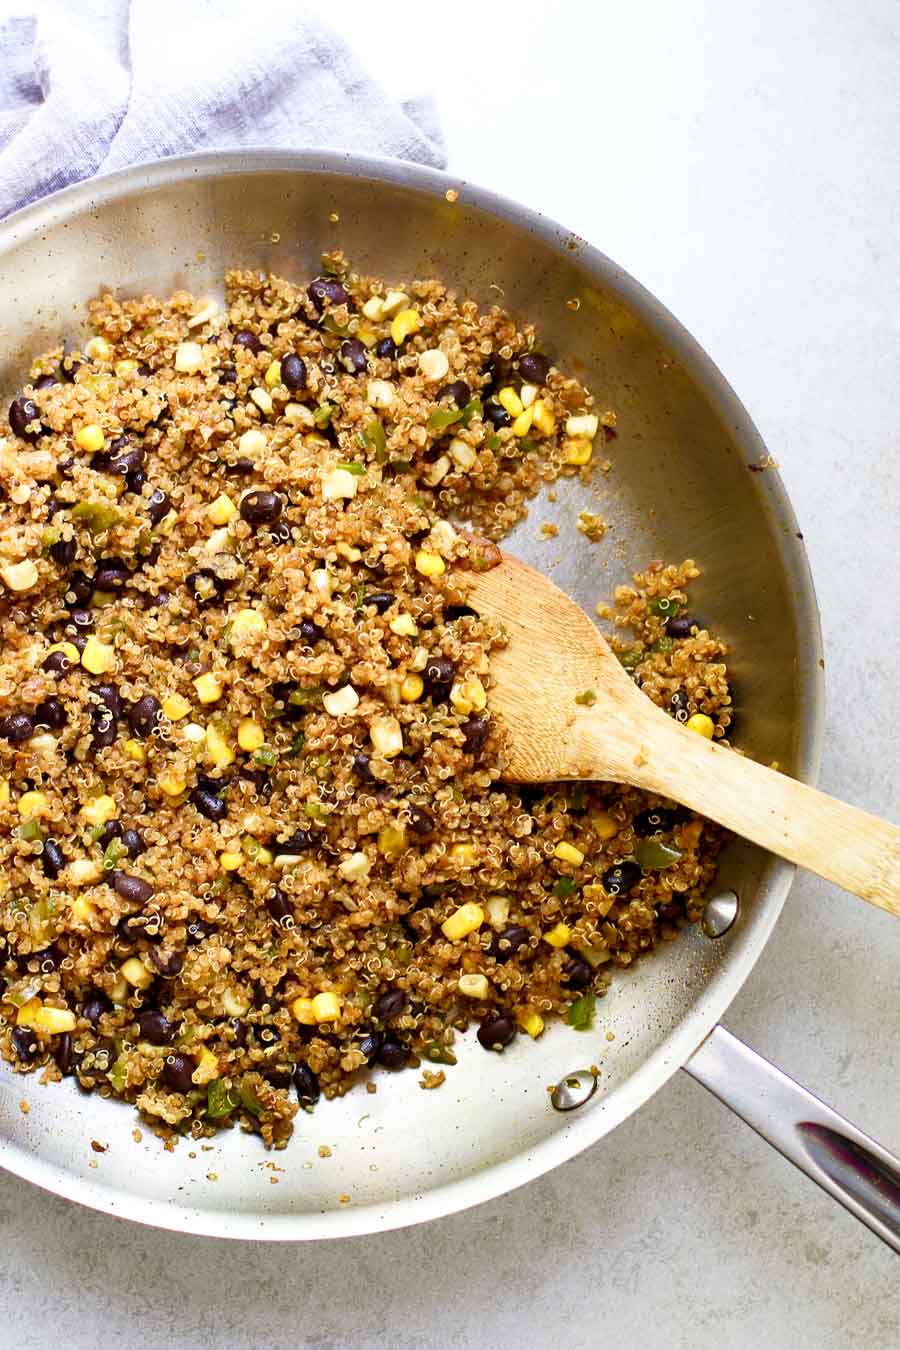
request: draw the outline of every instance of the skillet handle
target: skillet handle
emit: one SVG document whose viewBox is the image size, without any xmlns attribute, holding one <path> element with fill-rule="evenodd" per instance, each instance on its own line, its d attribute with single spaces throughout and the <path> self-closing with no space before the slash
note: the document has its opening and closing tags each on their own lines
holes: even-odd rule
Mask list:
<svg viewBox="0 0 900 1350">
<path fill-rule="evenodd" d="M 685 1065 L 685 1070 L 861 1221 L 896 1252 L 900 1253 L 900 1160 L 725 1029 L 718 1025 Z"/>
</svg>

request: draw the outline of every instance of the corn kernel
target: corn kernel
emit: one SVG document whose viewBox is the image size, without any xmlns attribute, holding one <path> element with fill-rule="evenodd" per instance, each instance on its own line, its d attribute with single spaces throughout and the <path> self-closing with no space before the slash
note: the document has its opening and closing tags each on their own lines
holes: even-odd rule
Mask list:
<svg viewBox="0 0 900 1350">
<path fill-rule="evenodd" d="M 513 434 L 517 437 L 521 438 L 527 435 L 531 428 L 534 416 L 534 412 L 533 408 L 526 408 L 520 415 L 516 417 L 512 424 Z"/>
<path fill-rule="evenodd" d="M 335 691 L 323 695 L 322 702 L 324 710 L 334 717 L 341 717 L 353 712 L 360 702 L 359 697 L 355 689 L 349 684 Z"/>
<path fill-rule="evenodd" d="M 219 310 L 218 303 L 214 300 L 209 300 L 200 310 L 189 319 L 187 325 L 188 329 L 199 327 L 206 323 L 217 315 Z"/>
<path fill-rule="evenodd" d="M 323 598 L 330 598 L 332 594 L 334 586 L 334 577 L 326 567 L 314 569 L 310 575 L 310 586 L 314 590 Z"/>
<path fill-rule="evenodd" d="M 432 463 L 425 466 L 423 472 L 423 481 L 429 486 L 437 486 L 446 476 L 452 467 L 450 458 L 445 455 L 441 455 Z"/>
<path fill-rule="evenodd" d="M 470 843 L 457 843 L 451 847 L 448 855 L 450 859 L 464 867 L 470 867 L 474 865 L 477 856 L 475 847 Z"/>
<path fill-rule="evenodd" d="M 212 763 L 218 767 L 226 767 L 235 761 L 236 756 L 234 751 L 218 728 L 211 724 L 207 728 L 206 743 L 208 755 Z"/>
<path fill-rule="evenodd" d="M 446 570 L 446 565 L 443 559 L 439 554 L 421 548 L 415 555 L 415 563 L 416 569 L 421 575 L 432 578 L 442 575 Z"/>
<path fill-rule="evenodd" d="M 412 703 L 418 701 L 421 697 L 424 691 L 424 682 L 421 676 L 412 672 L 406 676 L 401 683 L 400 692 L 400 696 L 403 702 Z"/>
<path fill-rule="evenodd" d="M 103 337 L 98 335 L 93 337 L 86 342 L 84 349 L 84 353 L 89 359 L 99 361 L 108 361 L 111 355 L 112 349 L 108 341 Z"/>
<path fill-rule="evenodd" d="M 179 344 L 175 352 L 174 367 L 177 372 L 191 374 L 195 373 L 201 369 L 203 360 L 203 351 L 201 345 L 195 342 L 187 341 Z"/>
<path fill-rule="evenodd" d="M 556 429 L 556 419 L 546 400 L 538 398 L 533 405 L 533 426 L 545 436 L 552 436 Z"/>
<path fill-rule="evenodd" d="M 357 493 L 357 478 L 346 469 L 336 468 L 322 476 L 322 495 L 323 501 L 327 501 L 354 498 Z"/>
<path fill-rule="evenodd" d="M 121 1006 L 127 1001 L 128 995 L 128 982 L 120 975 L 112 984 L 108 989 L 109 998 L 115 1006 Z"/>
<path fill-rule="evenodd" d="M 134 987 L 140 989 L 147 989 L 153 981 L 153 975 L 137 957 L 133 957 L 126 960 L 120 968 L 120 976 Z"/>
<path fill-rule="evenodd" d="M 268 367 L 264 377 L 265 383 L 270 389 L 278 387 L 282 382 L 282 377 L 281 362 L 278 360 L 273 360 Z"/>
<path fill-rule="evenodd" d="M 229 990 L 224 991 L 222 1002 L 223 1010 L 226 1016 L 236 1018 L 244 1016 L 249 1009 L 250 1003 L 249 999 L 242 990 Z"/>
<path fill-rule="evenodd" d="M 370 728 L 370 737 L 372 744 L 378 753 L 387 758 L 392 758 L 403 750 L 403 740 L 402 729 L 396 717 L 392 715 L 384 715 L 373 719 Z"/>
<path fill-rule="evenodd" d="M 516 1020 L 520 1028 L 535 1040 L 540 1035 L 544 1029 L 544 1020 L 537 1010 L 530 1008 L 516 1012 Z"/>
<path fill-rule="evenodd" d="M 140 740 L 133 738 L 129 738 L 122 742 L 122 748 L 124 753 L 135 762 L 142 763 L 146 762 L 147 754 L 145 748 Z"/>
<path fill-rule="evenodd" d="M 72 642 L 63 641 L 49 646 L 47 654 L 59 651 L 63 653 L 67 659 L 73 664 L 78 664 L 80 659 L 79 653 L 77 648 Z"/>
<path fill-rule="evenodd" d="M 315 1013 L 312 999 L 305 997 L 298 997 L 289 1004 L 292 1015 L 299 1024 L 308 1026 L 315 1025 L 318 1020 Z"/>
<path fill-rule="evenodd" d="M 191 1076 L 191 1081 L 197 1085 L 203 1085 L 218 1077 L 219 1073 L 219 1064 L 216 1055 L 207 1047 L 203 1045 L 197 1058 L 197 1064 Z"/>
<path fill-rule="evenodd" d="M 598 416 L 594 414 L 568 416 L 565 429 L 568 437 L 578 439 L 585 438 L 592 441 L 597 433 L 599 422 Z"/>
<path fill-rule="evenodd" d="M 250 398 L 264 415 L 270 415 L 274 407 L 272 399 L 267 390 L 261 387 L 256 387 L 250 393 Z"/>
<path fill-rule="evenodd" d="M 345 880 L 350 881 L 363 880 L 371 871 L 372 862 L 363 851 L 356 851 L 338 864 L 338 871 Z"/>
<path fill-rule="evenodd" d="M 116 667 L 115 648 L 92 635 L 88 638 L 81 656 L 81 666 L 93 674 L 99 675 L 113 671 Z"/>
<path fill-rule="evenodd" d="M 400 636 L 414 637 L 418 635 L 418 630 L 412 617 L 408 614 L 404 613 L 400 613 L 391 620 L 388 626 L 393 633 Z"/>
<path fill-rule="evenodd" d="M 22 819 L 30 819 L 47 814 L 50 805 L 47 797 L 43 792 L 32 790 L 22 794 L 17 804 L 19 814 Z"/>
<path fill-rule="evenodd" d="M 478 1000 L 487 999 L 489 992 L 489 983 L 487 977 L 480 973 L 463 974 L 459 979 L 457 986 L 458 992 L 464 996 Z"/>
<path fill-rule="evenodd" d="M 245 751 L 250 752 L 257 751 L 265 742 L 265 733 L 263 727 L 252 718 L 245 718 L 239 723 L 237 737 L 240 748 Z"/>
<path fill-rule="evenodd" d="M 452 913 L 441 925 L 441 929 L 445 937 L 450 941 L 459 941 L 476 931 L 482 926 L 485 916 L 484 911 L 481 906 L 474 902 L 466 902 Z"/>
<path fill-rule="evenodd" d="M 176 693 L 167 696 L 162 702 L 161 709 L 166 718 L 173 722 L 179 721 L 189 714 L 191 706 L 187 699 Z"/>
<path fill-rule="evenodd" d="M 193 684 L 201 703 L 206 704 L 216 703 L 221 697 L 224 691 L 221 683 L 217 677 L 211 673 L 204 673 L 194 679 Z"/>
<path fill-rule="evenodd" d="M 382 302 L 382 316 L 388 318 L 394 316 L 401 310 L 408 306 L 409 298 L 407 294 L 400 290 L 389 290 Z"/>
<path fill-rule="evenodd" d="M 489 921 L 494 928 L 501 929 L 506 926 L 509 914 L 510 902 L 507 896 L 500 894 L 489 896 L 485 903 L 485 907 Z"/>
<path fill-rule="evenodd" d="M 368 327 L 360 326 L 357 330 L 356 337 L 368 348 L 373 347 L 379 339 L 377 333 Z"/>
<path fill-rule="evenodd" d="M 30 741 L 30 747 L 32 751 L 39 755 L 49 755 L 56 751 L 58 744 L 57 738 L 48 732 L 42 732 L 33 736 Z"/>
<path fill-rule="evenodd" d="M 16 1025 L 29 1028 L 34 1028 L 35 1024 L 35 1019 L 42 1006 L 39 999 L 32 997 L 18 1009 L 16 1016 Z"/>
<path fill-rule="evenodd" d="M 449 455 L 458 467 L 464 471 L 471 469 L 477 461 L 477 453 L 469 444 L 460 437 L 452 437 L 448 447 Z"/>
<path fill-rule="evenodd" d="M 251 608 L 239 610 L 230 623 L 230 635 L 232 640 L 237 637 L 241 639 L 262 634 L 265 630 L 266 626 L 265 618 L 261 612 Z"/>
<path fill-rule="evenodd" d="M 553 947 L 559 949 L 564 948 L 570 940 L 572 935 L 572 931 L 570 927 L 564 923 L 560 922 L 543 935 L 544 940 Z"/>
<path fill-rule="evenodd" d="M 379 297 L 373 296 L 364 303 L 362 307 L 362 312 L 364 316 L 372 322 L 376 322 L 380 321 L 384 314 L 383 307 L 383 300 Z"/>
<path fill-rule="evenodd" d="M 399 311 L 392 320 L 390 332 L 392 340 L 398 348 L 402 346 L 406 339 L 421 328 L 421 321 L 419 313 L 414 309 L 404 309 Z"/>
<path fill-rule="evenodd" d="M 593 454 L 593 447 L 591 441 L 584 439 L 574 439 L 566 441 L 564 451 L 565 462 L 570 465 L 583 466 L 590 462 Z"/>
<path fill-rule="evenodd" d="M 500 390 L 497 395 L 497 399 L 508 414 L 512 417 L 518 417 L 523 411 L 523 405 L 519 396 L 512 387 L 508 386 Z"/>
<path fill-rule="evenodd" d="M 380 829 L 377 839 L 377 846 L 380 853 L 387 858 L 397 858 L 404 852 L 407 842 L 406 827 L 394 825 L 385 825 Z"/>
<path fill-rule="evenodd" d="M 339 1020 L 341 1013 L 341 1000 L 336 993 L 329 991 L 316 994 L 312 1000 L 312 1009 L 317 1023 Z"/>
<path fill-rule="evenodd" d="M 187 790 L 187 780 L 181 772 L 170 767 L 163 770 L 158 779 L 158 786 L 165 795 L 171 797 L 178 797 Z"/>
<path fill-rule="evenodd" d="M 686 728 L 694 732 L 707 739 L 712 739 L 714 735 L 715 725 L 713 721 L 708 715 L 700 713 L 696 713 L 689 717 L 685 724 Z"/>
<path fill-rule="evenodd" d="M 66 878 L 74 885 L 88 885 L 100 879 L 103 874 L 103 868 L 99 862 L 89 858 L 76 858 L 69 863 L 66 869 Z"/>
<path fill-rule="evenodd" d="M 35 1016 L 33 1025 L 39 1029 L 54 1035 L 70 1032 L 75 1029 L 77 1020 L 75 1015 L 70 1010 L 51 1006 L 42 1006 Z"/>
<path fill-rule="evenodd" d="M 39 576 L 36 566 L 30 559 L 26 559 L 16 564 L 7 564 L 0 568 L 0 576 L 9 589 L 16 592 L 22 592 L 30 589 L 37 583 Z"/>
<path fill-rule="evenodd" d="M 206 742 L 206 728 L 202 725 L 195 722 L 188 722 L 181 729 L 182 736 L 193 746 L 198 746 Z"/>
<path fill-rule="evenodd" d="M 584 860 L 584 853 L 570 842 L 563 840 L 556 845 L 554 852 L 554 856 L 562 861 L 567 862 L 575 866 L 580 866 Z"/>
<path fill-rule="evenodd" d="M 436 382 L 443 379 L 447 375 L 449 368 L 449 362 L 445 353 L 439 348 L 426 350 L 419 355 L 418 362 L 418 367 L 424 378 L 430 382 Z"/>
<path fill-rule="evenodd" d="M 69 914 L 72 919 L 85 926 L 90 926 L 92 920 L 96 918 L 98 913 L 97 907 L 83 896 L 76 896 L 68 903 Z M 68 874 L 71 880 L 71 871 L 74 864 L 70 864 Z M 101 870 L 98 865 L 94 863 L 98 876 Z M 83 859 L 79 861 L 90 861 Z"/>
<path fill-rule="evenodd" d="M 114 371 L 117 377 L 121 378 L 125 378 L 134 373 L 138 368 L 138 361 L 131 359 L 123 359 L 116 362 L 114 366 Z"/>
<path fill-rule="evenodd" d="M 394 400 L 395 392 L 394 386 L 388 381 L 376 379 L 368 381 L 366 399 L 367 403 L 374 408 L 385 409 L 391 406 Z"/>
<path fill-rule="evenodd" d="M 104 824 L 117 815 L 117 805 L 115 800 L 111 795 L 101 794 L 83 805 L 80 813 L 89 824 L 94 825 Z"/>
<path fill-rule="evenodd" d="M 607 812 L 599 811 L 591 815 L 590 819 L 591 827 L 600 840 L 606 841 L 614 837 L 619 831 L 620 827 L 617 821 Z"/>
<path fill-rule="evenodd" d="M 478 676 L 473 675 L 463 680 L 453 682 L 450 693 L 450 701 L 455 710 L 463 715 L 483 711 L 487 704 L 487 695 L 484 687 Z"/>
<path fill-rule="evenodd" d="M 10 786 L 8 780 L 0 780 L 0 806 L 8 805 L 10 800 Z"/>
<path fill-rule="evenodd" d="M 230 872 L 238 870 L 244 861 L 244 856 L 242 852 L 232 851 L 226 851 L 219 855 L 219 863 L 222 870 Z"/>
<path fill-rule="evenodd" d="M 335 547 L 336 552 L 342 557 L 351 562 L 356 562 L 360 560 L 363 555 L 361 550 L 342 541 L 338 541 Z"/>
<path fill-rule="evenodd" d="M 603 886 L 599 884 L 589 884 L 582 889 L 583 901 L 592 903 L 594 915 L 601 917 L 606 917 L 616 901 L 616 897 L 608 894 Z"/>
<path fill-rule="evenodd" d="M 524 408 L 527 409 L 531 407 L 537 399 L 539 392 L 538 386 L 531 384 L 525 384 L 520 387 L 519 395 Z"/>
<path fill-rule="evenodd" d="M 264 453 L 268 444 L 267 439 L 263 432 L 255 428 L 251 428 L 243 433 L 239 439 L 238 448 L 241 456 L 253 458 Z"/>
<path fill-rule="evenodd" d="M 102 449 L 105 443 L 104 433 L 98 424 L 88 424 L 77 431 L 74 437 L 76 444 L 83 450 L 94 453 Z"/>
<path fill-rule="evenodd" d="M 229 496 L 223 493 L 218 496 L 207 508 L 207 515 L 211 522 L 218 526 L 225 526 L 238 514 L 238 508 Z"/>
</svg>

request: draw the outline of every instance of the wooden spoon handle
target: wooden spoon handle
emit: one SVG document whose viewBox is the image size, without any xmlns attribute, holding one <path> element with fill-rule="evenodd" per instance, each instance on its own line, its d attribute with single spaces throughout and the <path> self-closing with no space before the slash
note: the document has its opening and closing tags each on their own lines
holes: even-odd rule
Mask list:
<svg viewBox="0 0 900 1350">
<path fill-rule="evenodd" d="M 872 904 L 900 918 L 900 828 L 702 738 L 664 716 L 653 717 L 652 736 L 648 736 L 645 750 L 640 745 L 621 776 L 634 784 L 669 797 L 714 820 L 764 848 L 835 883 Z"/>
</svg>

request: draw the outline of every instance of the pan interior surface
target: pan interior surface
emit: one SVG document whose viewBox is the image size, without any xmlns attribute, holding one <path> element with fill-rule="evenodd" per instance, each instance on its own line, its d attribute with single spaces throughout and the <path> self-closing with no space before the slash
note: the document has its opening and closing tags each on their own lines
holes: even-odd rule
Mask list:
<svg viewBox="0 0 900 1350">
<path fill-rule="evenodd" d="M 736 743 L 804 778 L 814 775 L 818 751 L 819 645 L 814 599 L 796 525 L 774 470 L 750 471 L 766 459 L 758 435 L 725 381 L 675 321 L 613 263 L 542 218 L 425 169 L 334 154 L 261 152 L 164 162 L 70 190 L 0 225 L 0 391 L 12 396 L 35 350 L 83 330 L 86 298 L 108 288 L 123 296 L 188 287 L 197 295 L 221 294 L 222 273 L 230 266 L 255 266 L 298 279 L 318 274 L 322 250 L 341 246 L 357 270 L 394 281 L 436 275 L 485 304 L 495 302 L 535 324 L 547 350 L 590 385 L 599 406 L 617 411 L 619 436 L 608 448 L 611 469 L 588 490 L 572 479 L 560 482 L 555 504 L 540 497 L 508 547 L 548 574 L 588 610 L 652 558 L 695 559 L 704 571 L 693 592 L 696 609 L 729 644 L 737 714 Z M 0 1063 L 0 1164 L 58 1193 L 126 1217 L 179 1229 L 236 1237 L 303 1239 L 370 1231 L 432 1218 L 512 1188 L 597 1140 L 650 1096 L 700 1043 L 747 976 L 781 909 L 792 869 L 740 843 L 723 856 L 718 889 L 734 888 L 741 900 L 738 921 L 718 940 L 693 929 L 614 982 L 590 1033 L 554 1026 L 536 1043 L 521 1036 L 503 1055 L 487 1054 L 468 1036 L 439 1091 L 421 1091 L 418 1072 L 379 1076 L 374 1096 L 361 1088 L 298 1119 L 288 1151 L 266 1155 L 255 1137 L 235 1132 L 166 1152 L 147 1128 L 135 1142 L 136 1116 L 129 1108 L 82 1094 L 72 1082 L 48 1088 Z M 563 1115 L 553 1109 L 548 1089 L 568 1072 L 594 1065 L 600 1070 L 599 1089 L 584 1107 Z M 601 545 L 588 542 L 574 526 L 581 509 L 598 510 L 610 527 Z M 558 538 L 542 538 L 541 523 L 558 524 Z"/>
</svg>

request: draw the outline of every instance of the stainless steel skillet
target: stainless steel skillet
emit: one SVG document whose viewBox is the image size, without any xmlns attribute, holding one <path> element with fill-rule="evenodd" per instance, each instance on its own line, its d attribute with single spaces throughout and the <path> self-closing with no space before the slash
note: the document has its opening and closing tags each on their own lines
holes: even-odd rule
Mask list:
<svg viewBox="0 0 900 1350">
<path fill-rule="evenodd" d="M 612 526 L 600 550 L 572 528 L 578 510 L 596 500 L 575 482 L 562 485 L 555 505 L 542 499 L 512 541 L 514 551 L 544 569 L 587 608 L 650 557 L 695 557 L 705 570 L 696 594 L 699 609 L 730 642 L 743 747 L 805 778 L 815 777 L 820 749 L 822 699 L 817 611 L 803 548 L 785 493 L 748 416 L 715 367 L 671 316 L 607 258 L 541 217 L 481 190 L 414 166 L 333 153 L 256 151 L 164 161 L 61 193 L 0 225 L 0 389 L 12 393 L 32 352 L 82 324 L 84 299 L 102 287 L 161 293 L 179 285 L 214 294 L 227 266 L 243 263 L 302 277 L 316 272 L 322 248 L 341 244 L 359 268 L 395 278 L 439 274 L 483 301 L 497 300 L 537 324 L 550 350 L 578 370 L 620 421 L 598 507 Z M 256 1139 L 231 1132 L 210 1153 L 184 1145 L 168 1155 L 148 1133 L 136 1144 L 132 1112 L 66 1085 L 48 1090 L 0 1065 L 0 1164 L 52 1191 L 114 1214 L 170 1228 L 228 1237 L 299 1240 L 377 1231 L 437 1217 L 510 1190 L 585 1148 L 627 1118 L 682 1065 L 900 1251 L 900 1164 L 716 1025 L 762 951 L 787 895 L 792 869 L 738 843 L 723 861 L 705 932 L 694 930 L 616 982 L 590 1035 L 555 1026 L 538 1043 L 517 1042 L 501 1057 L 467 1045 L 441 1091 L 421 1092 L 414 1072 L 385 1080 L 374 1097 L 358 1091 L 303 1118 L 274 1185 Z M 558 541 L 538 543 L 538 523 L 552 518 L 562 525 Z M 603 1070 L 592 1096 L 574 1072 L 594 1064 Z"/>
</svg>

